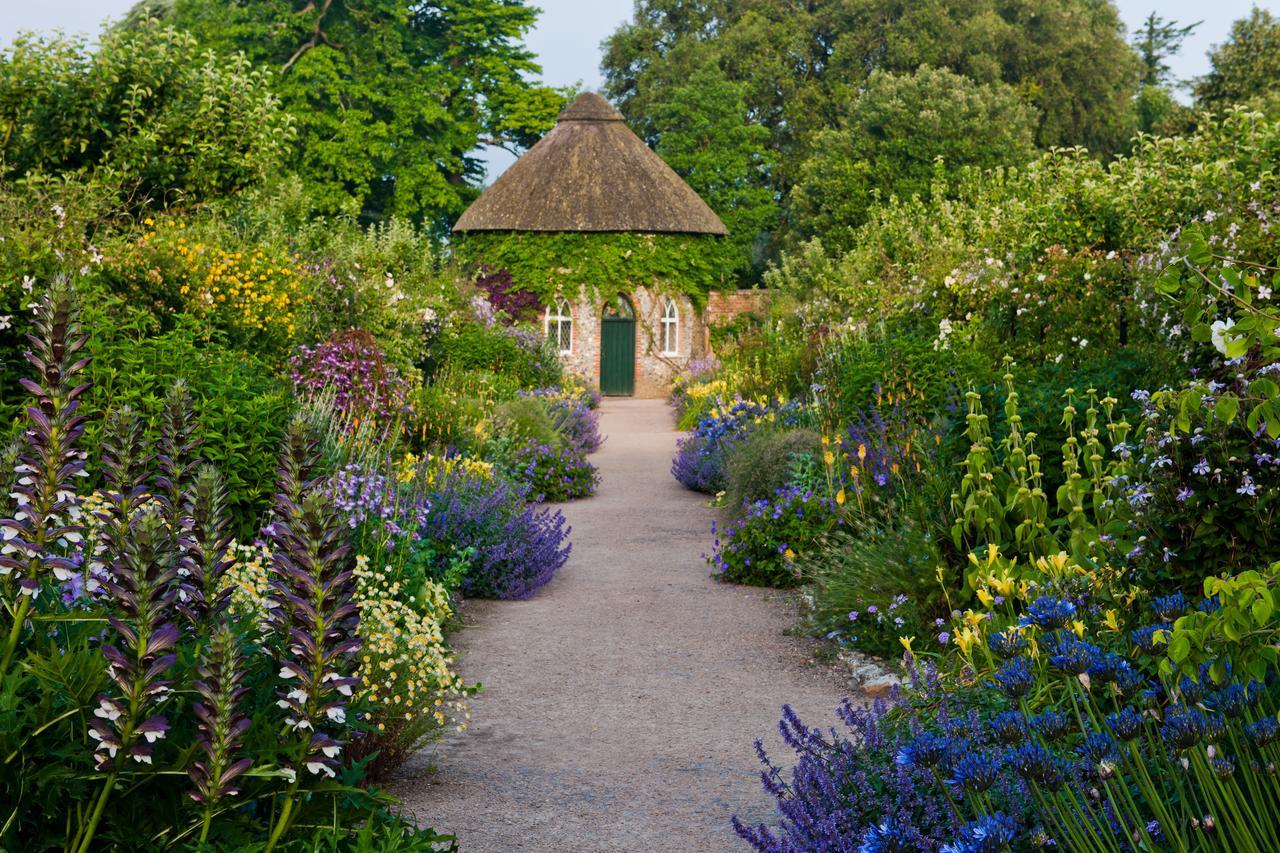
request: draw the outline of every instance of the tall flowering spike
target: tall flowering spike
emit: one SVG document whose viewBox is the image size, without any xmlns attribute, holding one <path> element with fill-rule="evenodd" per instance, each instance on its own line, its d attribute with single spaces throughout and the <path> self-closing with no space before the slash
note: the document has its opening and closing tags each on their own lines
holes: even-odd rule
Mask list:
<svg viewBox="0 0 1280 853">
<path fill-rule="evenodd" d="M 189 488 L 198 463 L 195 453 L 201 442 L 195 435 L 196 424 L 191 393 L 185 382 L 180 380 L 170 388 L 160 420 L 160 434 L 156 458 L 159 473 L 155 480 L 155 492 L 165 508 L 166 518 L 175 530 L 180 526 L 185 494 Z"/>
<path fill-rule="evenodd" d="M 188 574 L 181 583 L 181 593 L 187 600 L 185 608 L 197 623 L 226 611 L 233 589 L 227 582 L 226 573 L 234 562 L 230 554 L 232 538 L 228 532 L 229 520 L 226 508 L 227 499 L 225 482 L 217 469 L 210 465 L 203 465 L 197 472 L 191 489 L 186 496 L 183 518 L 183 540 L 188 552 L 182 563 Z"/>
<path fill-rule="evenodd" d="M 34 400 L 25 412 L 25 423 L 15 457 L 12 517 L 0 520 L 0 591 L 12 620 L 6 624 L 0 661 L 0 679 L 9 668 L 27 616 L 48 572 L 63 581 L 70 578 L 76 567 L 64 554 L 81 538 L 80 512 L 73 484 L 75 478 L 85 476 L 85 458 L 78 445 L 85 428 L 85 419 L 77 414 L 81 397 L 88 387 L 76 381 L 90 361 L 81 354 L 87 340 L 81 329 L 78 306 L 68 282 L 59 280 L 43 300 L 33 324 L 34 334 L 28 336 L 32 349 L 24 355 L 35 370 L 35 379 L 21 379 L 21 384 Z"/>
<path fill-rule="evenodd" d="M 296 517 L 303 494 L 314 484 L 312 479 L 319 457 L 316 440 L 312 430 L 302 418 L 296 417 L 289 425 L 277 470 L 277 488 L 274 507 L 276 519 L 286 521 Z"/>
<path fill-rule="evenodd" d="M 240 793 L 235 780 L 252 765 L 251 759 L 236 757 L 242 746 L 242 739 L 252 722 L 236 709 L 248 689 L 242 685 L 244 676 L 239 639 L 227 624 L 218 627 L 197 668 L 198 680 L 192 685 L 201 698 L 191 707 L 197 719 L 197 745 L 203 754 L 195 759 L 187 772 L 194 786 L 187 795 L 205 807 L 206 815 L 211 815 L 213 808 L 223 799 Z"/>
<path fill-rule="evenodd" d="M 101 463 L 107 488 L 103 491 L 107 509 L 101 516 L 103 534 L 108 553 L 116 553 L 122 549 L 131 518 L 146 496 L 146 482 L 151 458 L 145 436 L 145 427 L 137 412 L 127 405 L 110 411 L 105 418 L 101 457 Z"/>
<path fill-rule="evenodd" d="M 95 754 L 99 769 L 119 769 L 118 760 L 126 756 L 140 763 L 151 764 L 153 743 L 163 738 L 169 726 L 164 716 L 158 713 L 170 690 L 169 683 L 161 678 L 177 659 L 173 651 L 181 633 L 170 619 L 175 594 L 178 558 L 173 538 L 157 507 L 149 507 L 137 513 L 129 520 L 121 551 L 115 554 L 103 584 L 113 600 L 108 622 L 116 637 L 116 643 L 104 643 L 101 650 L 108 663 L 107 672 L 116 690 L 103 694 L 88 733 L 98 742 Z"/>
<path fill-rule="evenodd" d="M 285 711 L 287 732 L 295 739 L 291 769 L 296 775 L 304 769 L 314 775 L 335 776 L 342 744 L 323 731 L 330 723 L 342 725 L 346 718 L 346 706 L 356 684 L 353 659 L 360 645 L 357 637 L 358 617 L 354 597 L 354 575 L 350 565 L 343 525 L 330 496 L 314 484 L 306 488 L 297 503 L 290 507 L 277 506 L 277 519 L 267 532 L 274 549 L 268 618 L 282 644 L 279 676 L 283 683 L 276 704 Z M 282 488 L 278 501 L 288 501 Z"/>
</svg>

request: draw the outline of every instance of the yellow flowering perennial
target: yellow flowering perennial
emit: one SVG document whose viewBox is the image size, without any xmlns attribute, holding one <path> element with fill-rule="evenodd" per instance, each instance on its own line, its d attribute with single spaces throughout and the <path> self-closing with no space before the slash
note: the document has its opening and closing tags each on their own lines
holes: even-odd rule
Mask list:
<svg viewBox="0 0 1280 853">
<path fill-rule="evenodd" d="M 164 218 L 158 222 L 149 219 L 144 222 L 149 227 L 136 247 L 136 252 L 123 260 L 124 270 L 149 289 L 159 288 L 170 298 L 177 297 L 187 311 L 228 329 L 250 334 L 262 333 L 290 337 L 296 332 L 296 311 L 306 298 L 297 258 L 262 247 L 245 251 L 229 251 L 186 238 L 184 222 Z"/>
</svg>

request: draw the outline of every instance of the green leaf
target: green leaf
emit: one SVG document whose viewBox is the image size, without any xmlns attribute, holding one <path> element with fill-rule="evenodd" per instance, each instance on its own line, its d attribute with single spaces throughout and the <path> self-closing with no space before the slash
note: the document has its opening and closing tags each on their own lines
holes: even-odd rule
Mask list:
<svg viewBox="0 0 1280 853">
<path fill-rule="evenodd" d="M 1239 400 L 1232 395 L 1225 395 L 1220 397 L 1215 406 L 1214 413 L 1218 420 L 1225 424 L 1230 424 L 1235 418 L 1239 410 Z"/>
</svg>

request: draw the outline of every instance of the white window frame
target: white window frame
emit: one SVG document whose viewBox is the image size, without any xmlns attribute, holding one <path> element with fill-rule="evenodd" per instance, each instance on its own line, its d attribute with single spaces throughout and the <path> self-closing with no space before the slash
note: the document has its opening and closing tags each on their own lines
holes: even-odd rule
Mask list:
<svg viewBox="0 0 1280 853">
<path fill-rule="evenodd" d="M 550 340 L 552 327 L 556 330 L 555 344 L 557 351 L 560 355 L 571 355 L 573 350 L 573 319 L 569 305 L 565 300 L 557 300 L 551 305 L 547 306 L 544 315 L 544 335 Z M 567 346 L 562 346 L 563 340 L 562 327 L 568 325 Z"/>
<path fill-rule="evenodd" d="M 674 356 L 679 355 L 679 325 L 680 321 L 678 308 L 673 299 L 667 298 L 664 303 L 661 321 L 661 339 L 664 356 Z"/>
</svg>

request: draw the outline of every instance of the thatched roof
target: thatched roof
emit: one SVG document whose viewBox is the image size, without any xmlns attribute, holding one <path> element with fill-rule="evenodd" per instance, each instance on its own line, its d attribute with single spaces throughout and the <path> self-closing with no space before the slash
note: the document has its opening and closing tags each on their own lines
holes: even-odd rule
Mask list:
<svg viewBox="0 0 1280 853">
<path fill-rule="evenodd" d="M 562 112 L 555 127 L 493 183 L 458 220 L 454 231 L 579 232 L 628 232 L 726 235 L 728 231 L 717 215 L 670 167 L 628 128 L 622 116 L 600 95 L 585 92 Z"/>
</svg>

